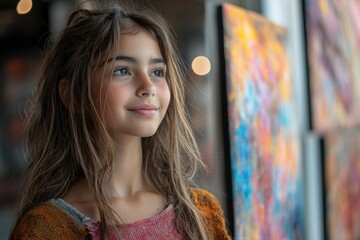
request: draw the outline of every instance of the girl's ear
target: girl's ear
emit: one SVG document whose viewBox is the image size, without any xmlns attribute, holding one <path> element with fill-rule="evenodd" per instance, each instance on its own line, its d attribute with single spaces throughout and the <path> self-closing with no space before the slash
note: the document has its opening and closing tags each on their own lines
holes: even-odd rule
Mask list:
<svg viewBox="0 0 360 240">
<path fill-rule="evenodd" d="M 70 86 L 69 85 L 69 81 L 64 79 L 62 79 L 59 83 L 59 95 L 62 102 L 67 109 L 69 109 L 70 101 L 69 90 Z"/>
</svg>

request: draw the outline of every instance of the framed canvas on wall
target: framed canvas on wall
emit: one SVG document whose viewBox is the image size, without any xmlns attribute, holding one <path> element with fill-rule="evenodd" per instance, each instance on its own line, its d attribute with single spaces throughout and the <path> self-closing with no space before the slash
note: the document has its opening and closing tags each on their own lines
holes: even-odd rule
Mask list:
<svg viewBox="0 0 360 240">
<path fill-rule="evenodd" d="M 293 104 L 291 73 L 290 63 L 286 51 L 286 30 L 272 23 L 262 16 L 229 4 L 223 4 L 220 9 L 220 50 L 222 57 L 223 91 L 225 128 L 227 139 L 228 160 L 230 165 L 234 230 L 235 239 L 304 239 L 303 206 L 303 187 L 302 170 L 300 155 L 300 144 Z"/>
</svg>

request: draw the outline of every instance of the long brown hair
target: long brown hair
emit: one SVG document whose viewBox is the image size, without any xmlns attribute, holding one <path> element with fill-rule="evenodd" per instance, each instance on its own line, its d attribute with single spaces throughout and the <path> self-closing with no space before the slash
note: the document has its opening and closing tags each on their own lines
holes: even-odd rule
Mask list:
<svg viewBox="0 0 360 240">
<path fill-rule="evenodd" d="M 85 177 L 94 192 L 101 219 L 102 235 L 107 237 L 107 225 L 116 223 L 115 213 L 110 206 L 107 191 L 112 170 L 114 150 L 113 142 L 104 125 L 102 114 L 97 109 L 92 94 L 91 80 L 94 73 L 104 60 L 114 57 L 121 33 L 139 27 L 148 30 L 158 43 L 163 57 L 167 65 L 167 79 L 171 95 L 170 103 L 166 114 L 156 133 L 152 136 L 142 140 L 143 152 L 143 172 L 159 192 L 165 195 L 173 194 L 178 229 L 189 239 L 208 239 L 208 234 L 200 212 L 193 203 L 189 191 L 194 176 L 201 162 L 199 156 L 196 142 L 186 116 L 182 67 L 171 31 L 163 19 L 153 11 L 125 10 L 115 3 L 110 6 L 103 6 L 92 9 L 77 9 L 70 17 L 59 39 L 48 52 L 45 58 L 43 72 L 38 85 L 36 93 L 33 98 L 27 125 L 28 167 L 26 173 L 27 179 L 18 213 L 20 217 L 35 205 L 53 198 L 61 198 L 77 180 Z M 69 105 L 63 104 L 59 92 L 59 82 L 64 79 L 69 83 L 68 93 Z M 110 79 L 109 73 L 104 72 L 106 79 Z"/>
</svg>

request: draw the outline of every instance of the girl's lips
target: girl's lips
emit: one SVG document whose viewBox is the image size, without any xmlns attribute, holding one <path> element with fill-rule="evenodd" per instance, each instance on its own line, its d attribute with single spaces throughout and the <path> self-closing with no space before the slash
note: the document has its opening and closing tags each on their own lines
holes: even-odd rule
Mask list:
<svg viewBox="0 0 360 240">
<path fill-rule="evenodd" d="M 136 110 L 130 111 L 135 113 L 136 113 L 136 114 L 148 117 L 154 116 L 155 115 L 157 111 L 156 109 L 151 109 L 153 110 L 149 109 L 147 110 L 145 109 L 138 109 L 140 110 Z"/>
<path fill-rule="evenodd" d="M 159 109 L 159 108 L 153 105 L 143 105 L 134 107 L 128 109 L 129 111 L 137 114 L 142 116 L 149 117 L 154 116 Z"/>
</svg>

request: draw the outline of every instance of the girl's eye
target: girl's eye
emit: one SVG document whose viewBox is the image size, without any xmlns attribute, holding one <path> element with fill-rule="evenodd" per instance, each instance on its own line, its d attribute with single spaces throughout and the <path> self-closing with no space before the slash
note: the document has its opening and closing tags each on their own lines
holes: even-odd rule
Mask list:
<svg viewBox="0 0 360 240">
<path fill-rule="evenodd" d="M 163 70 L 156 70 L 152 72 L 151 75 L 151 76 L 156 77 L 164 77 L 165 75 L 165 71 Z"/>
<path fill-rule="evenodd" d="M 128 75 L 130 74 L 127 68 L 119 68 L 113 71 L 113 75 L 121 76 Z"/>
</svg>

